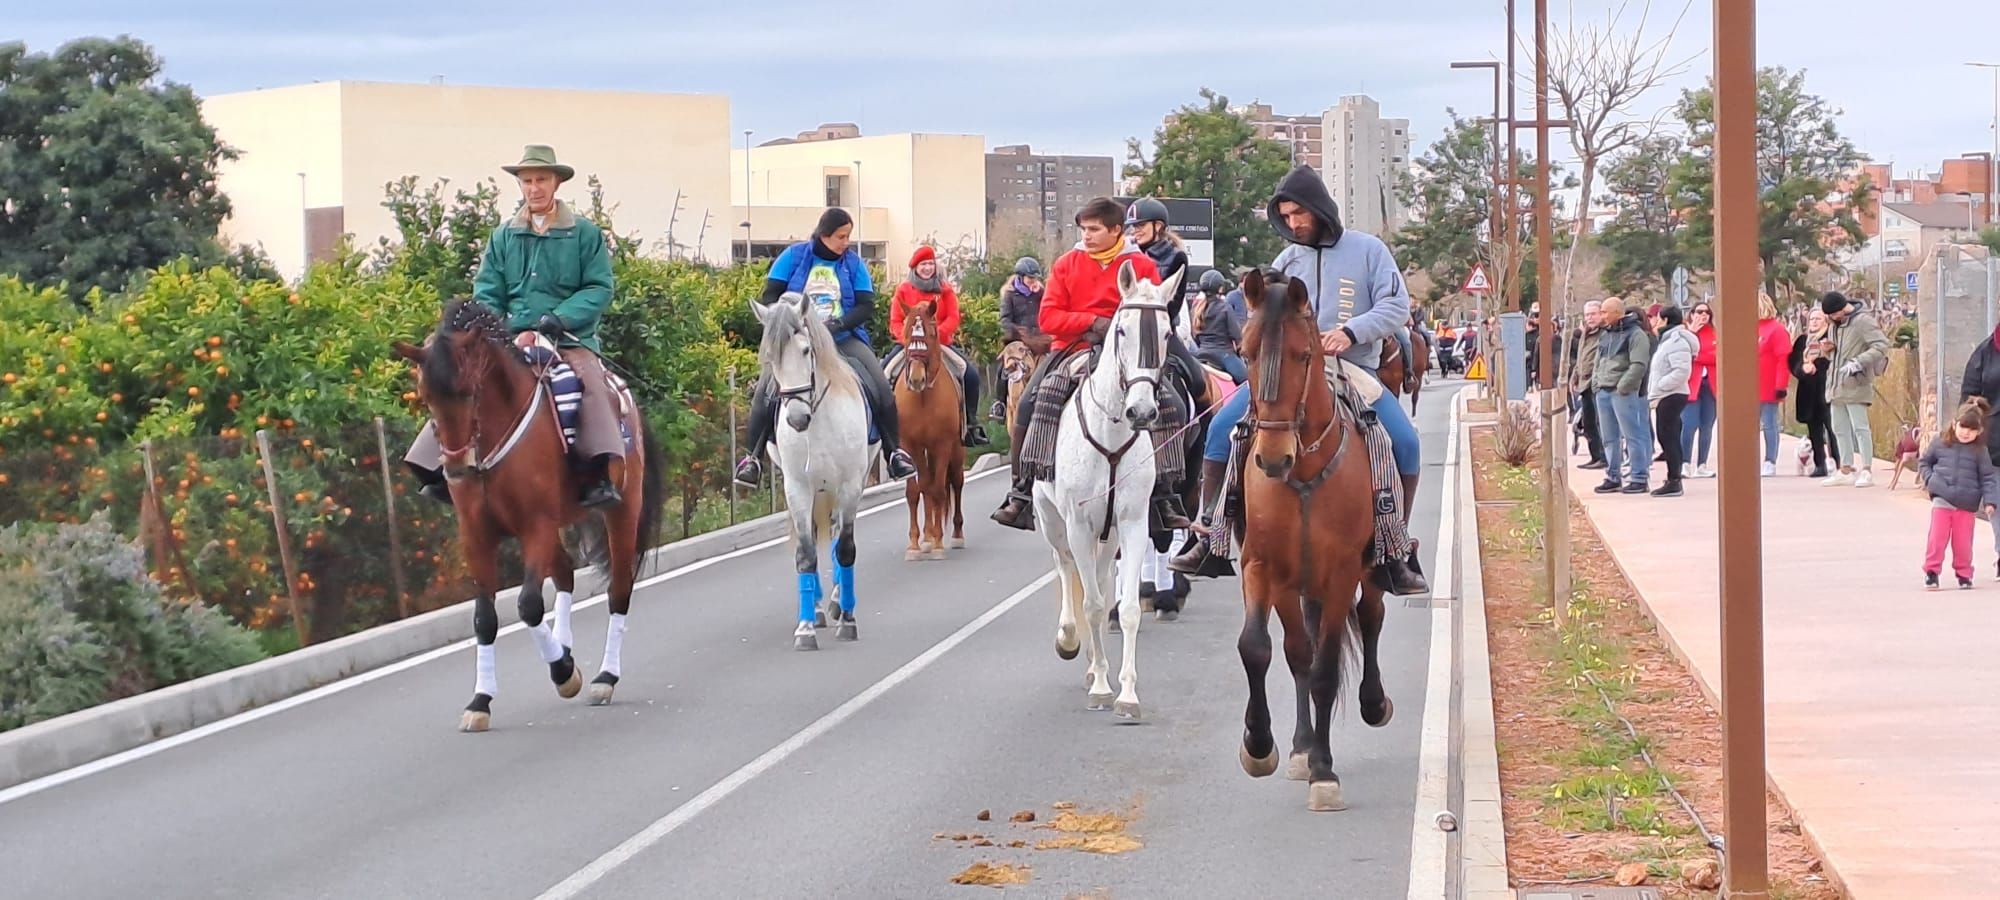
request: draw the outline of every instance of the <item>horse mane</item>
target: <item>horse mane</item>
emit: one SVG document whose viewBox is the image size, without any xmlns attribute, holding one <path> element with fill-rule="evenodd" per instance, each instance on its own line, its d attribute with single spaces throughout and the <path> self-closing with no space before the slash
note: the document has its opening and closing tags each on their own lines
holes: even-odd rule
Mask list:
<svg viewBox="0 0 2000 900">
<path fill-rule="evenodd" d="M 1262 292 L 1262 298 L 1255 311 L 1252 322 L 1259 328 L 1260 346 L 1259 366 L 1271 373 L 1282 372 L 1284 329 L 1290 320 L 1304 317 L 1303 309 L 1294 307 L 1289 295 L 1290 279 L 1278 271 L 1260 273 L 1253 272 L 1252 277 L 1245 280 L 1246 287 L 1254 287 Z M 1267 403 L 1276 402 L 1279 385 L 1277 379 L 1265 378 L 1259 386 L 1258 400 Z"/>
<path fill-rule="evenodd" d="M 508 346 L 507 329 L 500 315 L 482 303 L 463 297 L 446 301 L 431 345 L 433 351 L 425 355 L 421 369 L 423 381 L 427 389 L 441 395 L 458 396 L 467 392 L 461 381 L 457 354 L 451 352 L 445 340 L 456 334 L 470 334 L 503 350 Z"/>
<path fill-rule="evenodd" d="M 817 316 L 807 315 L 791 299 L 783 299 L 770 305 L 772 315 L 764 322 L 764 332 L 759 351 L 760 369 L 766 378 L 775 378 L 774 362 L 790 339 L 803 331 L 812 347 L 816 375 L 828 391 L 860 396 L 860 388 L 858 380 L 841 355 L 829 329 Z"/>
</svg>

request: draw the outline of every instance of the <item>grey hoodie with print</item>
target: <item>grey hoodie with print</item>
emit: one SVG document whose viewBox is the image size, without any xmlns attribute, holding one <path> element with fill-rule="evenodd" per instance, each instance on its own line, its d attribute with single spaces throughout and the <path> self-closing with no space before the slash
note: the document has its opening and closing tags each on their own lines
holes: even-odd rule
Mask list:
<svg viewBox="0 0 2000 900">
<path fill-rule="evenodd" d="M 1380 340 L 1399 335 L 1410 318 L 1410 302 L 1400 270 L 1387 246 L 1375 235 L 1347 231 L 1341 224 L 1338 208 L 1317 173 L 1310 166 L 1298 165 L 1282 180 L 1266 212 L 1273 229 L 1291 244 L 1272 262 L 1275 268 L 1305 283 L 1322 333 L 1345 328 L 1354 344 L 1340 356 L 1372 371 L 1379 367 Z M 1278 207 L 1286 200 L 1299 204 L 1312 214 L 1320 226 L 1312 241 L 1303 241 L 1287 227 Z"/>
</svg>

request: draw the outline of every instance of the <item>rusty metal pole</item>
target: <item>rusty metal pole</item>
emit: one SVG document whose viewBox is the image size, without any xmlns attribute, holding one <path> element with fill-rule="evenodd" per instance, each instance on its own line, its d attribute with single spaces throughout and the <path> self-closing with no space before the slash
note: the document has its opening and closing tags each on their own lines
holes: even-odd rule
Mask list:
<svg viewBox="0 0 2000 900">
<path fill-rule="evenodd" d="M 1506 118 L 1507 122 L 1506 206 L 1507 260 L 1506 271 L 1501 273 L 1503 305 L 1506 311 L 1519 310 L 1520 229 L 1519 224 L 1518 175 L 1519 171 L 1516 98 L 1517 94 L 1516 46 L 1517 24 L 1515 0 L 1507 0 Z"/>
<path fill-rule="evenodd" d="M 1755 0 L 1714 0 L 1715 218 L 1715 265 L 1718 302 L 1719 421 L 1718 546 L 1720 578 L 1721 698 L 1725 758 L 1724 767 L 1725 889 L 1733 900 L 1763 900 L 1768 897 L 1761 550 L 1761 512 L 1755 303 L 1761 275 L 1758 252 L 1759 206 L 1756 171 L 1757 89 L 1755 54 Z"/>
<path fill-rule="evenodd" d="M 1554 224 L 1552 218 L 1550 158 L 1550 131 L 1547 36 L 1548 0 L 1535 0 L 1536 165 L 1535 196 L 1538 322 L 1538 368 L 1541 403 L 1544 539 L 1544 574 L 1556 626 L 1565 625 L 1571 592 L 1567 473 L 1567 456 L 1562 436 L 1567 429 L 1567 390 L 1559 396 L 1554 382 L 1561 363 L 1555 358 L 1552 291 Z"/>
<path fill-rule="evenodd" d="M 261 465 L 265 476 L 278 547 L 285 576 L 290 612 L 296 628 L 300 648 L 309 645 L 309 631 L 297 590 L 299 579 L 292 552 L 286 517 L 284 513 L 284 498 L 277 479 L 267 430 L 259 429 L 256 433 Z"/>
<path fill-rule="evenodd" d="M 378 453 L 385 503 L 385 512 L 390 550 L 390 562 L 392 581 L 399 618 L 408 618 L 411 614 L 409 594 L 406 585 L 391 465 L 387 444 L 384 419 L 378 415 L 374 420 L 374 428 L 378 443 Z"/>
</svg>

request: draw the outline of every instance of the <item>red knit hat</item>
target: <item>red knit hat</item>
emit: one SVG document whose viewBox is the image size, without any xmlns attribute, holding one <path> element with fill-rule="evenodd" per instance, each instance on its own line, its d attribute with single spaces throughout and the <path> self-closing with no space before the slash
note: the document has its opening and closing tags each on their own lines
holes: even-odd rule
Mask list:
<svg viewBox="0 0 2000 900">
<path fill-rule="evenodd" d="M 934 250 L 930 245 L 922 245 L 917 248 L 910 259 L 908 265 L 913 269 L 921 263 L 925 261 L 935 261 L 936 258 Z"/>
</svg>

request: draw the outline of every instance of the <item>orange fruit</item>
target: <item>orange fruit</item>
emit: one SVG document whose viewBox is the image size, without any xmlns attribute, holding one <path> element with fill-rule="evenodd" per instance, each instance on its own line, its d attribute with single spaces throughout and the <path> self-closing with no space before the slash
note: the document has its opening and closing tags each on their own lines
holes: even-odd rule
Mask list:
<svg viewBox="0 0 2000 900">
<path fill-rule="evenodd" d="M 110 398 L 113 403 L 122 403 L 124 399 L 122 392 L 114 392 Z"/>
<path fill-rule="evenodd" d="M 123 317 L 123 323 L 127 325 L 137 325 L 137 319 L 135 315 L 128 314 Z"/>
<path fill-rule="evenodd" d="M 301 447 L 309 450 L 312 446 L 312 441 L 309 439 L 305 439 L 301 441 Z"/>
<path fill-rule="evenodd" d="M 219 336 L 210 336 L 207 340 L 207 345 L 210 347 L 218 347 L 222 345 L 223 339 Z"/>
<path fill-rule="evenodd" d="M 10 372 L 0 375 L 0 382 L 9 385 L 16 383 L 18 379 L 15 373 Z"/>
<path fill-rule="evenodd" d="M 283 419 L 280 427 L 287 429 L 293 428 L 295 424 L 294 420 L 290 418 Z"/>
<path fill-rule="evenodd" d="M 234 506 L 239 502 L 239 498 L 237 494 L 233 493 L 225 494 L 224 502 L 228 505 Z M 233 546 L 233 541 L 230 542 Z"/>
<path fill-rule="evenodd" d="M 190 386 L 187 390 L 188 396 L 193 397 L 199 397 L 201 392 L 200 388 L 196 386 Z"/>
<path fill-rule="evenodd" d="M 257 426 L 261 428 L 268 426 L 269 422 L 268 417 L 260 415 L 255 420 Z"/>
<path fill-rule="evenodd" d="M 304 492 L 300 492 L 294 495 L 295 502 L 303 503 L 307 502 L 309 498 L 308 494 Z"/>
<path fill-rule="evenodd" d="M 113 364 L 107 361 L 100 363 L 100 371 L 107 374 L 111 373 L 113 370 Z"/>
<path fill-rule="evenodd" d="M 58 364 L 55 368 L 55 373 L 60 375 L 65 374 L 68 372 L 66 364 Z"/>
<path fill-rule="evenodd" d="M 292 305 L 297 305 L 300 301 L 300 295 L 295 292 L 289 295 L 287 302 Z"/>
<path fill-rule="evenodd" d="M 104 422 L 108 420 L 108 413 L 101 411 L 95 415 L 95 420 L 99 422 Z"/>
<path fill-rule="evenodd" d="M 226 377 L 229 373 L 228 366 L 217 366 L 215 370 L 216 374 L 221 377 Z"/>
</svg>

